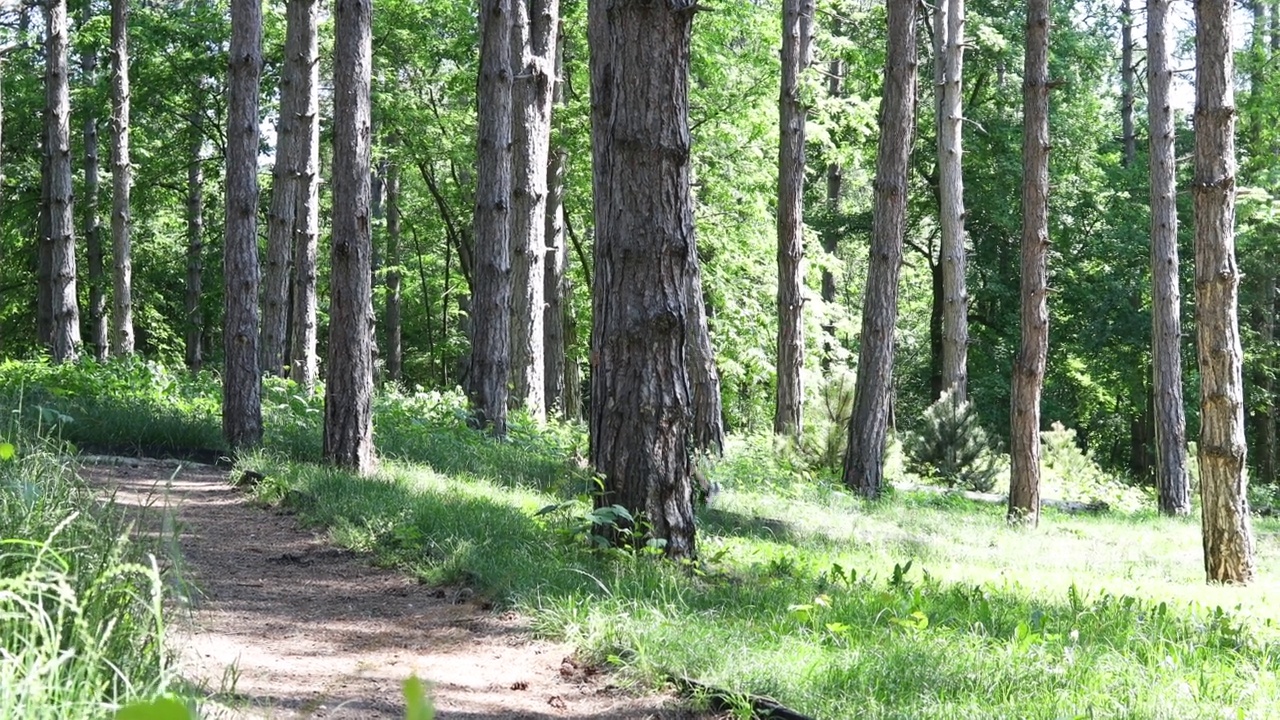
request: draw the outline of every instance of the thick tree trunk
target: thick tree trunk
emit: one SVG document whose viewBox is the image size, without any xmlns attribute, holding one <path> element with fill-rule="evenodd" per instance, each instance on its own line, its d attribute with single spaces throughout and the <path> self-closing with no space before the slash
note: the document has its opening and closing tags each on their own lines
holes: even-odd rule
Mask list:
<svg viewBox="0 0 1280 720">
<path fill-rule="evenodd" d="M 779 178 L 778 185 L 777 240 L 778 285 L 777 294 L 778 322 L 774 433 L 798 437 L 802 434 L 804 397 L 803 378 L 805 345 L 803 327 L 803 228 L 806 122 L 808 110 L 801 97 L 800 76 L 810 61 L 813 19 L 815 10 L 814 0 L 784 0 L 782 4 L 782 72 L 780 98 Z"/>
<path fill-rule="evenodd" d="M 512 60 L 519 63 L 513 87 L 513 131 L 511 241 L 512 280 L 511 341 L 511 406 L 524 408 L 536 417 L 545 417 L 544 346 L 545 249 L 546 213 L 552 98 L 555 82 L 555 54 L 560 0 L 518 0 L 515 4 L 514 25 L 512 36 Z"/>
<path fill-rule="evenodd" d="M 297 95 L 306 101 L 298 109 L 297 156 L 301 159 L 300 174 L 294 180 L 295 199 L 293 206 L 292 244 L 294 249 L 290 352 L 290 378 L 309 393 L 314 389 L 318 373 L 317 340 L 317 266 L 319 223 L 319 52 L 317 28 L 320 2 L 311 0 L 290 8 L 301 14 L 305 9 L 306 42 L 296 47 L 300 57 L 299 65 L 306 70 L 295 77 Z"/>
<path fill-rule="evenodd" d="M 1187 515 L 1191 510 L 1186 443 L 1186 429 L 1182 382 L 1181 323 L 1176 195 L 1175 125 L 1169 97 L 1173 73 L 1170 67 L 1170 51 L 1166 31 L 1170 0 L 1149 0 L 1147 12 L 1147 35 L 1150 201 L 1151 207 L 1152 315 L 1152 345 L 1156 475 L 1160 512 L 1170 515 Z"/>
<path fill-rule="evenodd" d="M 231 0 L 232 31 L 229 60 L 224 265 L 224 312 L 223 331 L 225 366 L 223 372 L 223 435 L 229 446 L 237 450 L 257 446 L 262 440 L 261 383 L 257 353 L 259 273 L 257 218 L 259 191 L 257 172 L 259 128 L 259 87 L 262 64 L 261 3 L 257 0 Z"/>
<path fill-rule="evenodd" d="M 66 0 L 50 0 L 46 7 L 47 19 L 47 89 L 52 120 L 50 126 L 50 175 L 49 210 L 51 247 L 52 319 L 52 357 L 55 362 L 72 362 L 77 359 L 81 342 L 76 285 L 76 268 L 71 151 L 70 146 L 70 115 L 68 67 L 68 21 Z"/>
<path fill-rule="evenodd" d="M 1049 118 L 1048 113 L 1048 57 L 1050 18 L 1050 0 L 1029 0 L 1027 8 L 1027 29 L 1024 68 L 1024 120 L 1022 210 L 1020 348 L 1013 367 L 1011 410 L 1011 473 L 1008 512 L 1009 523 L 1038 525 L 1040 507 L 1040 406 L 1047 358 L 1049 323 L 1047 299 Z"/>
<path fill-rule="evenodd" d="M 1123 162 L 1124 167 L 1132 168 L 1136 161 L 1136 152 L 1137 144 L 1134 126 L 1134 100 L 1135 72 L 1133 56 L 1133 14 L 1131 0 L 1121 0 L 1121 43 L 1122 47 L 1121 68 L 1121 107 Z"/>
<path fill-rule="evenodd" d="M 594 272 L 590 441 L 591 463 L 604 478 L 604 491 L 595 495 L 595 507 L 623 506 L 646 523 L 642 531 L 624 519 L 597 530 L 615 542 L 662 541 L 668 558 L 696 557 L 691 456 L 691 391 L 686 362 L 686 324 L 691 322 L 688 285 L 696 253 L 690 184 L 690 135 L 688 125 L 688 78 L 692 21 L 696 4 L 691 0 L 620 0 L 589 4 L 588 17 L 592 98 L 593 183 L 596 227 Z M 631 530 L 646 533 L 646 537 L 627 537 Z"/>
<path fill-rule="evenodd" d="M 547 177 L 548 186 L 545 218 L 544 331 L 544 400 L 547 413 L 566 419 L 575 419 L 580 416 L 579 409 L 566 403 L 566 365 L 568 354 L 565 329 L 566 313 L 573 312 L 569 303 L 570 285 L 568 274 L 568 247 L 564 220 L 565 176 L 569 152 L 561 145 L 549 150 Z M 564 107 L 564 89 L 563 70 L 564 36 L 558 31 L 555 61 L 555 81 L 553 93 L 553 107 Z"/>
<path fill-rule="evenodd" d="M 483 0 L 481 4 L 481 34 L 478 129 L 478 156 L 475 222 L 475 269 L 474 290 L 470 310 L 472 342 L 468 388 L 481 425 L 490 427 L 494 435 L 501 437 L 506 434 L 510 349 L 511 295 L 510 225 L 512 176 L 512 97 L 513 81 L 510 57 L 510 39 L 513 23 L 513 0 Z"/>
<path fill-rule="evenodd" d="M 97 361 L 105 361 L 109 350 L 108 319 L 106 309 L 106 280 L 104 270 L 104 254 L 98 208 L 100 198 L 98 117 L 92 109 L 86 113 L 83 129 L 84 155 L 84 234 L 88 265 L 89 305 L 89 344 Z M 96 80 L 98 61 L 97 47 L 85 46 L 81 54 L 82 82 L 91 86 Z M 92 2 L 86 0 L 81 7 L 80 24 L 82 29 L 93 16 Z"/>
<path fill-rule="evenodd" d="M 898 290 L 905 232 L 909 160 L 915 126 L 914 106 L 918 74 L 915 31 L 916 3 L 911 0 L 888 0 L 888 50 L 880 118 L 880 133 L 874 189 L 873 226 L 861 330 L 861 340 L 853 411 L 849 427 L 849 441 L 843 469 L 844 483 L 867 498 L 877 498 L 884 486 L 883 459 L 890 416 L 890 403 L 895 346 L 894 332 L 898 313 Z"/>
<path fill-rule="evenodd" d="M 401 270 L 402 256 L 402 246 L 400 178 L 399 165 L 395 162 L 388 162 L 385 191 L 386 197 L 387 248 L 385 261 L 387 268 L 385 279 L 386 292 L 385 317 L 386 347 L 386 366 L 387 378 L 393 382 L 398 382 L 402 379 L 403 363 L 402 330 L 402 300 L 401 296 L 402 274 Z"/>
<path fill-rule="evenodd" d="M 939 0 L 935 11 L 936 75 L 938 102 L 937 106 L 939 193 L 940 206 L 942 306 L 942 385 L 959 403 L 967 400 L 968 299 L 966 277 L 965 214 L 963 194 L 962 147 L 962 80 L 964 48 L 965 0 Z"/>
<path fill-rule="evenodd" d="M 130 107 L 128 38 L 129 0 L 112 0 L 112 15 L 111 26 L 112 48 L 111 89 L 113 108 L 111 156 L 113 187 L 112 229 L 113 264 L 112 327 L 112 354 L 118 356 L 132 355 L 136 346 L 132 314 L 131 207 L 132 168 L 129 149 Z"/>
<path fill-rule="evenodd" d="M 375 466 L 372 419 L 374 313 L 372 304 L 371 147 L 371 0 L 337 0 L 335 9 L 333 219 L 330 284 L 331 291 L 328 365 L 325 398 L 324 456 L 327 462 L 364 474 L 371 473 Z"/>
<path fill-rule="evenodd" d="M 187 367 L 193 371 L 200 371 L 203 361 L 203 341 L 205 326 L 201 298 L 203 291 L 203 270 L 204 210 L 202 150 L 204 138 L 198 127 L 202 117 L 197 113 L 192 113 L 190 129 L 191 135 L 187 183 L 186 212 L 186 234 L 187 238 L 186 259 L 185 338 L 185 358 Z"/>
<path fill-rule="evenodd" d="M 1195 223 L 1197 356 L 1201 379 L 1201 426 L 1198 445 L 1205 568 L 1209 582 L 1248 583 L 1254 578 L 1253 541 L 1248 509 L 1242 373 L 1243 357 L 1238 321 L 1238 288 L 1241 277 L 1235 260 L 1234 239 L 1236 165 L 1235 154 L 1231 3 L 1227 0 L 1201 0 L 1195 4 L 1196 48 L 1195 166 L 1192 186 Z"/>
</svg>

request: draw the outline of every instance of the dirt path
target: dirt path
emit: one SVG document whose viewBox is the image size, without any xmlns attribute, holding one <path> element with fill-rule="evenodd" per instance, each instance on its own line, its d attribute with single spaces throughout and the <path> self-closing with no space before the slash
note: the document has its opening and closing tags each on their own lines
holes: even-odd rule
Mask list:
<svg viewBox="0 0 1280 720">
<path fill-rule="evenodd" d="M 96 483 L 116 490 L 119 503 L 150 507 L 148 524 L 159 518 L 171 528 L 176 521 L 186 577 L 195 586 L 190 609 L 182 612 L 173 644 L 181 659 L 184 677 L 212 695 L 213 718 L 402 718 L 401 682 L 412 673 L 433 683 L 438 718 L 442 720 L 516 719 L 639 720 L 643 718 L 692 720 L 701 716 L 685 711 L 671 697 L 636 697 L 610 683 L 610 678 L 574 663 L 568 647 L 531 639 L 524 622 L 512 614 L 497 614 L 477 605 L 469 590 L 432 590 L 394 572 L 371 567 L 363 557 L 327 545 L 314 533 L 299 529 L 294 519 L 254 506 L 227 484 L 225 474 L 212 468 L 133 462 L 85 465 L 84 474 Z"/>
</svg>

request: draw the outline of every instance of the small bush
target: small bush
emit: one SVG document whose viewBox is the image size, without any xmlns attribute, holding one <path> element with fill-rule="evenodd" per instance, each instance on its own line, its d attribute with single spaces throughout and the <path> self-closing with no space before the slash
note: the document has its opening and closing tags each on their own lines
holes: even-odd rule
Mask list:
<svg viewBox="0 0 1280 720">
<path fill-rule="evenodd" d="M 907 469 L 951 487 L 983 492 L 991 490 L 995 483 L 997 470 L 987 433 L 980 427 L 977 410 L 969 403 L 962 401 L 947 392 L 924 412 L 921 425 L 917 431 L 905 433 L 904 440 Z"/>
<path fill-rule="evenodd" d="M 1076 431 L 1055 422 L 1051 430 L 1042 432 L 1041 464 L 1043 471 L 1041 482 L 1041 496 L 1096 505 L 1124 512 L 1136 512 L 1150 505 L 1149 497 L 1140 489 L 1130 485 L 1103 470 L 1095 460 L 1080 449 L 1076 439 Z"/>
</svg>

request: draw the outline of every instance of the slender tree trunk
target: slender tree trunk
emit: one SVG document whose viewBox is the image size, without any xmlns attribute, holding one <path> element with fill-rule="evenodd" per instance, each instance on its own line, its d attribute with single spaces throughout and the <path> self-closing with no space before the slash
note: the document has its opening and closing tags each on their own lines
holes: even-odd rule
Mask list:
<svg viewBox="0 0 1280 720">
<path fill-rule="evenodd" d="M 257 233 L 257 209 L 259 197 L 257 166 L 259 131 L 259 89 L 262 64 L 261 3 L 257 0 L 232 0 L 230 56 L 229 60 L 224 261 L 224 309 L 223 434 L 228 445 L 236 450 L 257 446 L 262 440 L 261 383 L 257 352 L 258 326 L 259 267 Z"/>
<path fill-rule="evenodd" d="M 505 436 L 506 427 L 510 357 L 510 333 L 512 288 L 510 246 L 512 169 L 512 97 L 513 81 L 510 57 L 510 40 L 513 24 L 513 0 L 482 0 L 478 132 L 478 156 L 475 225 L 475 286 L 470 310 L 472 339 L 469 390 L 481 425 L 490 427 L 495 436 Z"/>
<path fill-rule="evenodd" d="M 962 144 L 962 80 L 964 48 L 965 0 L 938 0 L 935 19 L 938 149 L 941 246 L 942 316 L 942 385 L 959 403 L 967 400 L 968 297 L 966 279 L 965 212 L 963 195 Z"/>
<path fill-rule="evenodd" d="M 51 95 L 46 92 L 46 102 L 41 134 L 41 193 L 37 224 L 37 274 L 36 326 L 38 347 L 51 351 L 53 339 L 53 242 L 51 226 L 51 199 L 52 147 L 51 143 L 53 118 Z"/>
<path fill-rule="evenodd" d="M 81 342 L 76 285 L 76 265 L 71 152 L 70 147 L 70 115 L 68 67 L 68 21 L 66 0 L 50 0 L 47 5 L 47 72 L 49 104 L 51 110 L 50 143 L 51 154 L 49 207 L 51 248 L 52 307 L 52 357 L 55 362 L 73 362 L 77 359 Z"/>
<path fill-rule="evenodd" d="M 544 379 L 545 349 L 544 320 L 547 177 L 559 11 L 559 0 L 516 0 L 512 38 L 512 60 L 519 63 L 513 88 L 513 197 L 511 239 L 512 246 L 511 407 L 523 407 L 536 417 L 545 417 Z"/>
<path fill-rule="evenodd" d="M 1123 167 L 1132 168 L 1136 162 L 1136 152 L 1137 144 L 1134 126 L 1134 100 L 1135 72 L 1133 56 L 1133 14 L 1131 0 L 1122 0 L 1121 9 L 1121 31 L 1122 47 L 1121 70 L 1121 107 L 1123 158 Z"/>
<path fill-rule="evenodd" d="M 402 300 L 401 296 L 402 274 L 402 249 L 400 173 L 398 163 L 388 162 L 386 182 L 387 226 L 386 274 L 385 279 L 386 287 L 385 324 L 387 352 L 386 369 L 388 379 L 398 383 L 402 378 L 403 359 L 402 336 Z M 426 315 L 430 318 L 430 307 Z"/>
<path fill-rule="evenodd" d="M 201 298 L 203 291 L 203 254 L 204 224 L 203 169 L 201 153 L 203 146 L 203 136 L 200 131 L 201 115 L 193 112 L 190 122 L 190 139 L 187 184 L 186 213 L 187 244 L 186 253 L 185 344 L 185 358 L 187 367 L 193 371 L 200 371 L 203 361 L 203 339 L 205 327 Z"/>
<path fill-rule="evenodd" d="M 1038 525 L 1040 506 L 1040 406 L 1047 356 L 1049 324 L 1047 297 L 1049 121 L 1048 114 L 1048 56 L 1050 21 L 1050 0 L 1028 0 L 1024 72 L 1024 123 L 1022 203 L 1023 215 L 1021 262 L 1020 348 L 1013 368 L 1011 414 L 1011 474 L 1008 513 L 1009 523 Z"/>
<path fill-rule="evenodd" d="M 86 113 L 83 129 L 84 157 L 84 233 L 88 264 L 89 306 L 88 308 L 90 341 L 95 360 L 105 361 L 109 350 L 109 339 L 106 308 L 106 285 L 104 271 L 104 255 L 98 209 L 100 194 L 99 174 L 98 117 L 92 109 Z M 98 55 L 96 47 L 86 46 L 81 53 L 82 82 L 90 86 L 95 82 L 98 65 Z M 93 15 L 92 2 L 86 0 L 81 7 L 80 25 L 83 29 Z"/>
<path fill-rule="evenodd" d="M 577 418 L 576 408 L 569 407 L 566 401 L 566 373 L 565 312 L 572 312 L 569 304 L 568 249 L 564 219 L 565 181 L 568 152 L 563 146 L 554 146 L 549 151 L 547 175 L 548 186 L 545 221 L 544 326 L 544 400 L 547 413 L 566 419 Z M 564 38 L 562 32 L 558 32 L 555 57 L 555 78 L 553 94 L 553 107 L 562 109 L 564 105 L 564 87 L 563 72 Z"/>
<path fill-rule="evenodd" d="M 806 125 L 807 108 L 801 97 L 800 75 L 811 60 L 812 25 L 815 9 L 814 0 L 784 0 L 782 4 L 782 73 L 780 97 L 780 127 L 777 232 L 778 289 L 777 293 L 778 325 L 774 433 L 798 437 L 802 434 L 804 393 L 803 382 L 804 358 L 803 307 L 803 223 Z"/>
<path fill-rule="evenodd" d="M 874 188 L 873 226 L 861 331 L 861 341 L 853 411 L 849 427 L 849 441 L 843 469 L 844 483 L 867 498 L 877 498 L 884 486 L 883 459 L 889 422 L 899 285 L 905 231 L 909 160 L 915 125 L 914 106 L 918 74 L 915 30 L 916 4 L 913 0 L 888 0 L 888 50 L 880 117 L 880 132 Z"/>
<path fill-rule="evenodd" d="M 112 328 L 112 353 L 117 356 L 132 355 L 136 346 L 132 314 L 131 207 L 132 168 L 129 145 L 130 121 L 130 100 L 128 38 L 129 0 L 112 0 L 112 17 L 111 26 L 112 48 L 111 89 L 113 109 L 111 156 L 113 187 L 112 228 L 113 263 Z"/>
<path fill-rule="evenodd" d="M 317 267 L 319 224 L 319 53 L 317 28 L 319 12 L 319 0 L 311 0 L 290 8 L 300 13 L 305 9 L 306 41 L 297 48 L 304 71 L 295 77 L 297 95 L 306 101 L 299 109 L 297 135 L 301 146 L 297 151 L 302 163 L 293 188 L 297 195 L 293 208 L 292 244 L 294 248 L 290 354 L 290 378 L 309 393 L 314 389 L 318 373 L 317 342 Z"/>
<path fill-rule="evenodd" d="M 1233 92 L 1234 68 L 1232 53 L 1231 2 L 1227 0 L 1200 0 L 1195 4 L 1196 48 L 1195 167 L 1192 187 L 1195 223 L 1197 356 L 1201 379 L 1201 425 L 1198 449 L 1200 472 L 1205 569 L 1209 582 L 1248 583 L 1254 578 L 1253 541 L 1248 508 L 1242 372 L 1243 358 L 1238 321 L 1238 290 L 1240 275 L 1235 259 L 1234 236 L 1236 167 L 1234 139 L 1235 113 Z"/>
<path fill-rule="evenodd" d="M 1272 373 L 1268 372 L 1265 376 L 1262 391 L 1267 400 L 1264 412 L 1262 472 L 1262 483 L 1275 484 L 1277 477 L 1277 417 L 1275 381 Z M 1265 278 L 1265 301 L 1262 339 L 1272 363 L 1276 363 L 1276 327 L 1276 314 L 1280 309 L 1280 291 L 1277 287 L 1277 277 L 1273 272 Z"/>
<path fill-rule="evenodd" d="M 1151 206 L 1152 317 L 1153 327 L 1153 390 L 1155 410 L 1156 470 L 1160 511 L 1169 515 L 1187 515 L 1191 509 L 1186 446 L 1186 428 L 1182 385 L 1181 322 L 1176 194 L 1175 126 L 1169 97 L 1173 73 L 1170 67 L 1170 51 L 1166 32 L 1170 0 L 1149 0 L 1147 12 L 1147 36 L 1150 200 Z"/>
<path fill-rule="evenodd" d="M 843 182 L 843 170 L 839 162 L 827 162 L 825 174 L 827 210 L 830 216 L 830 226 L 821 236 L 822 249 L 827 256 L 821 271 L 821 296 L 826 317 L 822 326 L 823 340 L 823 351 L 820 363 L 824 374 L 828 373 L 838 345 L 834 320 L 835 316 L 836 284 L 835 276 L 830 266 L 838 250 L 840 233 L 835 227 L 842 208 Z M 845 73 L 844 60 L 837 56 L 830 60 L 828 67 L 827 86 L 828 95 L 835 100 L 844 96 L 843 84 Z M 843 22 L 835 20 L 832 35 L 841 36 L 843 32 Z"/>
<path fill-rule="evenodd" d="M 696 557 L 691 456 L 691 391 L 686 362 L 686 323 L 690 322 L 688 283 L 696 258 L 690 177 L 690 134 L 688 126 L 688 80 L 692 18 L 697 4 L 691 0 L 620 0 L 611 4 L 591 3 L 588 8 L 592 106 L 593 180 L 596 228 L 594 272 L 590 440 L 592 465 L 604 478 L 604 491 L 595 495 L 596 508 L 620 505 L 646 521 L 647 538 L 663 541 L 668 558 Z M 632 524 L 620 518 L 616 525 L 596 528 L 614 542 L 627 542 Z"/>
<path fill-rule="evenodd" d="M 330 328 L 325 405 L 324 456 L 327 462 L 367 475 L 375 466 L 371 404 L 373 384 L 372 231 L 370 220 L 371 190 L 371 4 L 370 0 L 337 0 L 335 18 L 333 204 L 334 208 L 330 284 Z"/>
</svg>

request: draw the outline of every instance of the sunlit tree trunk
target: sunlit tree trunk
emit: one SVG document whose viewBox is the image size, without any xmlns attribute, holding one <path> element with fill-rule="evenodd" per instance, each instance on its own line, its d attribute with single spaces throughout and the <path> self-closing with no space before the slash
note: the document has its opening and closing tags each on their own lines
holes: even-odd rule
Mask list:
<svg viewBox="0 0 1280 720">
<path fill-rule="evenodd" d="M 259 129 L 259 87 L 262 64 L 261 7 L 259 0 L 232 0 L 230 54 L 229 59 L 224 260 L 224 306 L 223 435 L 229 446 L 237 450 L 257 446 L 262 440 L 261 384 L 257 352 L 259 272 L 257 233 L 257 215 L 259 195 L 257 172 Z"/>
<path fill-rule="evenodd" d="M 293 188 L 297 195 L 293 205 L 292 245 L 294 249 L 290 353 L 290 378 L 308 392 L 314 389 L 317 377 L 317 267 L 319 223 L 319 55 L 317 26 L 319 11 L 319 1 L 311 0 L 292 8 L 298 12 L 306 11 L 306 43 L 298 46 L 301 67 L 306 70 L 295 76 L 297 96 L 305 98 L 305 105 L 299 107 L 298 139 L 302 146 L 297 152 L 303 163 Z"/>
<path fill-rule="evenodd" d="M 37 284 L 36 319 L 37 343 L 41 349 L 51 350 L 53 330 L 53 289 L 52 276 L 53 254 L 53 239 L 51 233 L 51 184 L 52 161 L 51 129 L 53 124 L 52 97 L 47 91 L 41 130 L 41 191 L 37 224 L 37 265 L 36 276 Z"/>
<path fill-rule="evenodd" d="M 1179 264 L 1177 234 L 1175 128 L 1169 96 L 1171 85 L 1170 51 L 1166 32 L 1170 0 L 1149 0 L 1147 12 L 1147 36 L 1150 200 L 1151 206 L 1152 315 L 1153 331 L 1153 390 L 1155 410 L 1156 469 L 1160 511 L 1170 515 L 1187 515 L 1191 508 L 1187 467 L 1186 433 L 1182 381 Z"/>
<path fill-rule="evenodd" d="M 478 151 L 475 220 L 475 248 L 474 293 L 471 302 L 471 367 L 469 377 L 469 392 L 481 424 L 500 437 L 506 434 L 510 348 L 511 294 L 510 222 L 512 178 L 512 98 L 513 82 L 510 52 L 510 39 L 513 23 L 513 0 L 482 0 L 480 21 L 481 31 L 478 126 Z"/>
<path fill-rule="evenodd" d="M 861 328 L 861 337 L 853 413 L 849 426 L 849 441 L 843 468 L 844 483 L 868 499 L 878 497 L 884 485 L 884 453 L 891 410 L 890 403 L 895 344 L 894 333 L 898 310 L 898 294 L 906 221 L 909 159 L 915 128 L 915 100 L 918 75 L 915 26 L 917 4 L 911 0 L 888 0 L 888 49 L 880 116 L 880 132 L 875 179 L 871 246 Z"/>
<path fill-rule="evenodd" d="M 325 396 L 324 457 L 328 462 L 366 475 L 375 467 L 372 419 L 374 313 L 372 303 L 371 152 L 372 129 L 370 96 L 372 59 L 371 0 L 336 0 L 335 7 L 333 214 L 330 283 L 330 328 Z"/>
<path fill-rule="evenodd" d="M 98 208 L 100 196 L 99 169 L 98 116 L 92 108 L 85 113 L 83 129 L 84 157 L 84 236 L 88 262 L 89 318 L 89 344 L 96 359 L 102 361 L 106 359 L 109 349 L 108 320 L 106 310 L 106 281 L 104 269 L 104 254 Z M 87 44 L 81 50 L 81 64 L 82 82 L 91 86 L 96 80 L 98 61 L 97 48 Z M 81 7 L 79 24 L 83 29 L 93 15 L 92 1 L 86 0 Z"/>
<path fill-rule="evenodd" d="M 1248 583 L 1254 578 L 1253 542 L 1248 506 L 1242 375 L 1243 356 L 1238 323 L 1238 291 L 1240 275 L 1236 262 L 1234 236 L 1236 167 L 1234 136 L 1235 120 L 1231 14 L 1230 0 L 1200 0 L 1195 4 L 1196 48 L 1195 166 L 1192 185 L 1195 226 L 1197 356 L 1201 379 L 1201 426 L 1198 445 L 1205 568 L 1209 582 Z"/>
<path fill-rule="evenodd" d="M 70 142 L 70 113 L 68 69 L 68 21 L 66 0 L 50 0 L 47 5 L 47 89 L 52 120 L 50 127 L 50 176 L 49 208 L 51 248 L 52 316 L 52 357 L 55 362 L 72 362 L 77 359 L 81 342 L 76 285 L 76 262 L 74 228 L 72 170 Z"/>
<path fill-rule="evenodd" d="M 1049 116 L 1048 56 L 1050 16 L 1050 0 L 1029 0 L 1027 8 L 1027 29 L 1024 68 L 1024 131 L 1023 148 L 1020 345 L 1013 367 L 1010 442 L 1011 472 L 1008 505 L 1008 521 L 1015 524 L 1038 525 L 1040 510 L 1040 407 L 1047 356 L 1049 324 L 1047 301 Z"/>
<path fill-rule="evenodd" d="M 834 306 L 836 298 L 836 279 L 830 264 L 837 252 L 841 233 L 833 226 L 842 209 L 843 183 L 843 169 L 838 161 L 829 161 L 825 169 L 827 209 L 832 223 L 821 236 L 822 249 L 827 256 L 821 271 L 821 296 L 825 309 L 826 318 L 822 324 L 823 350 L 820 363 L 825 375 L 829 370 L 838 345 L 834 321 L 835 313 Z M 845 73 L 844 60 L 837 55 L 829 61 L 827 72 L 827 90 L 829 97 L 835 99 L 842 98 L 844 91 L 843 84 Z M 832 35 L 841 36 L 843 28 L 843 22 L 835 20 Z"/>
<path fill-rule="evenodd" d="M 112 229 L 113 264 L 112 325 L 112 354 L 118 356 L 133 355 L 135 343 L 132 308 L 131 189 L 133 180 L 129 141 L 130 125 L 130 98 L 128 40 L 129 0 L 112 0 L 111 38 L 112 44 L 111 90 L 113 109 L 111 157 L 113 186 Z"/>
<path fill-rule="evenodd" d="M 388 379 L 394 382 L 401 381 L 403 367 L 401 290 L 402 278 L 401 268 L 402 256 L 400 173 L 398 164 L 393 161 L 388 163 L 385 185 L 386 199 L 387 246 L 385 261 L 387 269 L 385 277 L 386 293 L 385 316 L 386 348 L 386 370 Z"/>
<path fill-rule="evenodd" d="M 200 129 L 201 117 L 199 113 L 192 113 L 189 130 L 191 136 L 189 148 L 186 203 L 186 239 L 185 358 L 187 367 L 194 371 L 200 370 L 203 362 L 203 342 L 205 327 L 201 298 L 203 290 L 204 205 L 202 152 L 204 139 Z"/>
<path fill-rule="evenodd" d="M 802 431 L 804 350 L 803 315 L 803 227 L 806 122 L 807 108 L 801 95 L 800 75 L 809 63 L 815 5 L 813 0 L 784 0 L 782 4 L 782 73 L 780 99 L 779 176 L 778 185 L 777 238 L 778 288 L 777 293 L 778 323 L 774 433 L 799 437 Z"/>
<path fill-rule="evenodd" d="M 568 356 L 565 330 L 566 314 L 572 312 L 569 301 L 570 285 L 568 274 L 568 245 L 564 221 L 565 175 L 569 152 L 562 146 L 553 146 L 549 152 L 547 175 L 548 186 L 545 221 L 544 326 L 544 399 L 546 412 L 566 419 L 578 417 L 578 409 L 566 403 L 566 365 Z M 558 31 L 555 60 L 555 81 L 553 93 L 553 108 L 564 109 L 564 87 L 563 70 L 564 36 Z"/>
<path fill-rule="evenodd" d="M 937 106 L 939 191 L 940 204 L 942 308 L 942 387 L 950 391 L 955 399 L 962 402 L 967 398 L 968 297 L 966 279 L 965 216 L 963 193 L 962 148 L 962 80 L 964 51 L 965 0 L 938 0 L 935 11 L 936 77 L 938 100 Z"/>
<path fill-rule="evenodd" d="M 592 108 L 593 180 L 596 228 L 594 272 L 590 440 L 591 464 L 604 478 L 603 491 L 594 496 L 598 509 L 619 504 L 645 520 L 644 535 L 663 542 L 668 558 L 691 558 L 696 555 L 691 456 L 691 391 L 686 362 L 686 323 L 691 322 L 688 285 L 696 253 L 690 180 L 690 136 L 688 124 L 688 79 L 692 22 L 696 4 L 691 0 L 621 0 L 588 4 Z M 621 517 L 618 524 L 596 528 L 616 543 L 628 541 L 621 533 L 635 528 Z"/>
</svg>

